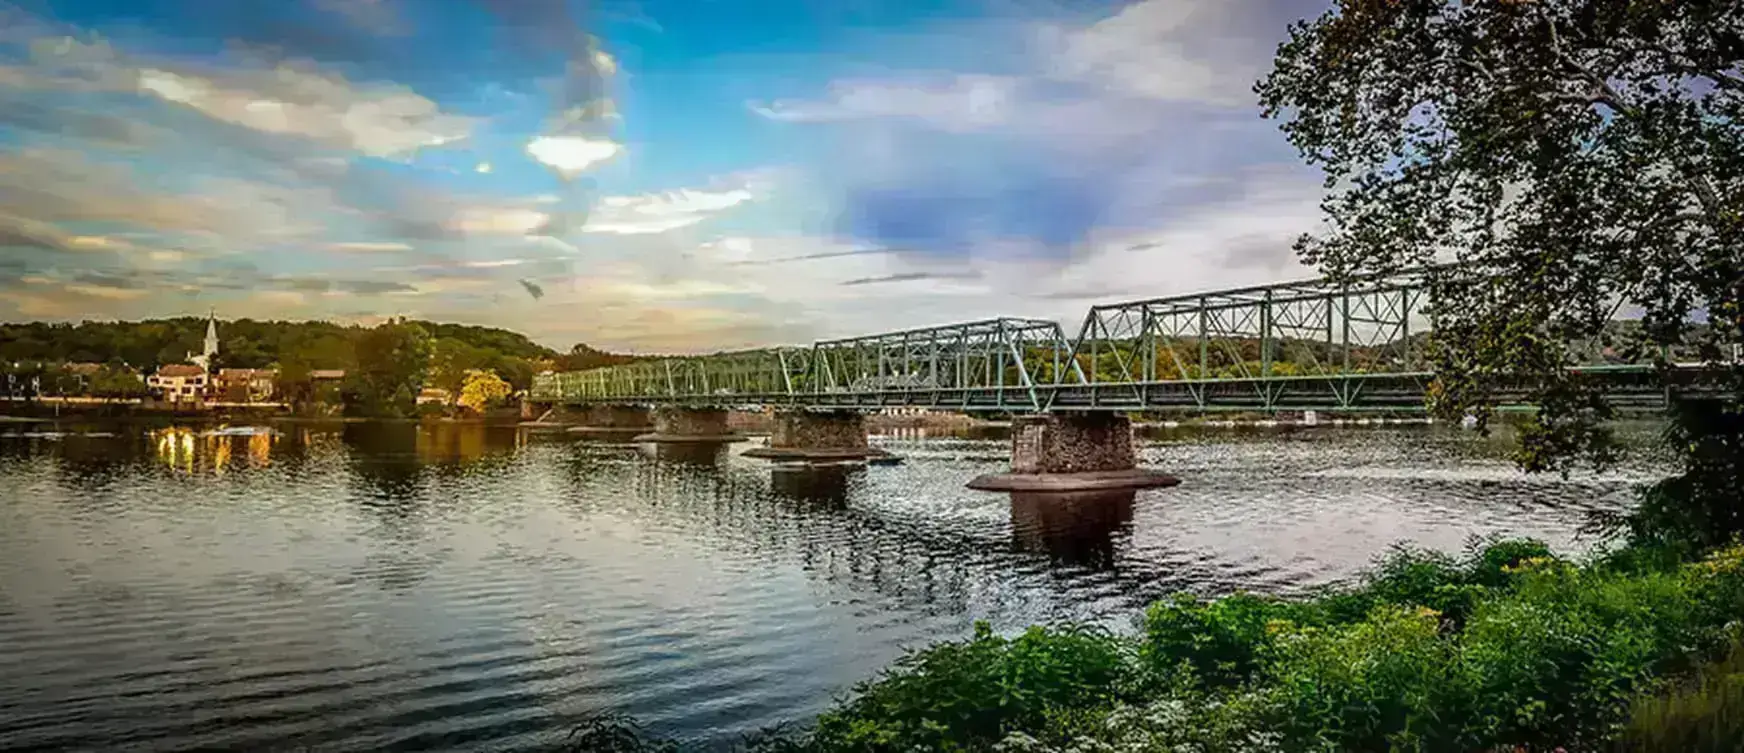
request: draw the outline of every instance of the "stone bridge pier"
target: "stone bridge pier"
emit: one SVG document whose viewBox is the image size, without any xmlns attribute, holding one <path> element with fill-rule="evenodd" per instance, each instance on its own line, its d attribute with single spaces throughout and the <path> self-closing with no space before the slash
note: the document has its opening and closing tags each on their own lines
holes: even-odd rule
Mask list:
<svg viewBox="0 0 1744 753">
<path fill-rule="evenodd" d="M 1007 473 L 982 475 L 969 482 L 969 488 L 990 491 L 1039 492 L 1090 491 L 1165 487 L 1177 485 L 1180 479 L 1159 472 L 1137 468 L 1130 419 L 1125 415 L 1106 412 L 1062 412 L 1018 417 L 1012 424 L 1011 470 Z"/>
<path fill-rule="evenodd" d="M 665 406 L 653 410 L 653 431 L 636 436 L 634 442 L 730 442 L 740 440 L 744 437 L 735 433 L 728 426 L 728 411 L 724 409 Z"/>
<path fill-rule="evenodd" d="M 860 460 L 891 457 L 888 452 L 869 446 L 863 413 L 853 410 L 818 411 L 814 410 L 784 410 L 777 411 L 768 446 L 747 450 L 743 456 L 782 461 L 827 461 Z"/>
<path fill-rule="evenodd" d="M 579 408 L 570 432 L 586 436 L 611 437 L 631 437 L 649 432 L 653 427 L 649 409 L 640 406 L 624 405 L 592 405 L 584 408 Z"/>
</svg>

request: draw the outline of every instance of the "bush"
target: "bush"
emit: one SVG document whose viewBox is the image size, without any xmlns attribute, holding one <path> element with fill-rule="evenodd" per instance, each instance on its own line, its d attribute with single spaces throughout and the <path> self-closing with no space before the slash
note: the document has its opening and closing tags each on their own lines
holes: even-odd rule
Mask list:
<svg viewBox="0 0 1744 753">
<path fill-rule="evenodd" d="M 1032 627 L 1014 640 L 995 635 L 987 624 L 979 623 L 970 641 L 942 643 L 901 659 L 881 679 L 858 686 L 855 698 L 821 717 L 814 735 L 814 748 L 845 751 L 980 750 L 997 743 L 1010 732 L 1024 730 L 1042 733 L 1071 723 L 1073 716 L 1083 711 L 1109 708 L 1120 698 L 1134 665 L 1125 642 L 1103 629 L 1084 626 Z"/>
<path fill-rule="evenodd" d="M 1035 628 L 1014 639 L 999 638 L 982 625 L 971 641 L 941 644 L 910 656 L 823 718 L 803 749 L 825 751 L 985 750 L 1016 751 L 1406 751 L 1491 750 L 1514 746 L 1591 750 L 1617 738 L 1645 704 L 1641 699 L 1726 644 L 1744 610 L 1744 546 L 1722 552 L 1685 566 L 1653 554 L 1611 555 L 1580 566 L 1555 558 L 1541 542 L 1480 540 L 1460 558 L 1401 548 L 1386 555 L 1354 588 L 1331 590 L 1299 602 L 1241 594 L 1211 601 L 1183 595 L 1156 603 L 1146 612 L 1141 635 L 1125 638 L 1086 628 Z"/>
</svg>

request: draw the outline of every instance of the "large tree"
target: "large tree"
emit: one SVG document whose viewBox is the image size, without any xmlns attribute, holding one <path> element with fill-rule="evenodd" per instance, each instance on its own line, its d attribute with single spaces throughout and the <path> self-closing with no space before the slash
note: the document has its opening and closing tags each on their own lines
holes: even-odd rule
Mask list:
<svg viewBox="0 0 1744 753">
<path fill-rule="evenodd" d="M 1326 15 L 1294 25 L 1269 75 L 1256 86 L 1267 115 L 1280 119 L 1287 138 L 1326 175 L 1325 232 L 1302 238 L 1297 250 L 1335 277 L 1454 261 L 1458 266 L 1433 273 L 1438 412 L 1487 417 L 1503 382 L 1524 380 L 1543 407 L 1522 432 L 1521 462 L 1530 469 L 1566 468 L 1581 459 L 1602 463 L 1610 457 L 1604 423 L 1612 413 L 1593 385 L 1571 370 L 1571 346 L 1616 332 L 1608 323 L 1618 311 L 1642 318 L 1635 354 L 1656 359 L 1675 345 L 1721 369 L 1744 333 L 1744 6 L 1739 0 L 1340 0 Z M 1689 473 L 1707 473 L 1705 484 L 1739 487 L 1741 379 L 1734 365 L 1721 398 L 1685 411 L 1679 435 Z"/>
</svg>

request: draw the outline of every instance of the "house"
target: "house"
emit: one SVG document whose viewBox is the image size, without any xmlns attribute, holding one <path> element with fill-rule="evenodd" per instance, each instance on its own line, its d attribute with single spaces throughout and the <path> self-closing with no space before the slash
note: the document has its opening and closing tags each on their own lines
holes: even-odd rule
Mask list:
<svg viewBox="0 0 1744 753">
<path fill-rule="evenodd" d="M 213 393 L 223 399 L 232 400 L 240 399 L 249 402 L 265 402 L 271 399 L 274 393 L 277 371 L 269 369 L 252 369 L 226 368 L 219 370 L 213 382 Z"/>
<path fill-rule="evenodd" d="M 208 374 L 204 368 L 190 364 L 168 364 L 160 367 L 147 381 L 148 387 L 163 400 L 174 403 L 195 403 L 201 401 L 209 386 Z"/>
<path fill-rule="evenodd" d="M 446 405 L 452 403 L 450 391 L 436 387 L 423 387 L 416 398 L 416 404 L 421 405 L 429 404 Z"/>
<path fill-rule="evenodd" d="M 310 376 L 311 380 L 316 382 L 329 381 L 342 381 L 346 375 L 346 371 L 341 369 L 316 369 L 310 371 Z"/>
</svg>

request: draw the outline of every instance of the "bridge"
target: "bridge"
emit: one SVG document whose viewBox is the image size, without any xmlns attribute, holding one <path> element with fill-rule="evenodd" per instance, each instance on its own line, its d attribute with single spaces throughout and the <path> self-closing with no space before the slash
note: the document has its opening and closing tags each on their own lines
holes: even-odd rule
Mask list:
<svg viewBox="0 0 1744 753">
<path fill-rule="evenodd" d="M 1435 376 L 1426 353 L 1426 337 L 1433 324 L 1431 293 L 1439 274 L 1460 272 L 1444 265 L 1347 280 L 1306 280 L 1094 306 L 1072 337 L 1054 320 L 999 318 L 815 342 L 806 345 L 643 360 L 610 367 L 537 376 L 527 399 L 530 404 L 580 409 L 588 430 L 629 433 L 647 441 L 718 441 L 731 438 L 725 415 L 732 408 L 774 407 L 777 421 L 768 446 L 744 454 L 780 460 L 865 459 L 881 454 L 867 443 L 863 414 L 892 406 L 1015 414 L 1011 473 L 978 477 L 973 488 L 1019 491 L 1084 491 L 1172 485 L 1175 479 L 1135 468 L 1128 413 L 1162 411 L 1423 411 Z M 1599 379 L 1613 402 L 1644 407 L 1664 406 L 1667 391 L 1654 364 L 1622 362 L 1597 343 L 1573 344 L 1574 369 Z M 1527 398 L 1527 382 L 1503 390 L 1503 400 Z"/>
<path fill-rule="evenodd" d="M 1041 413 L 1056 411 L 1422 411 L 1434 375 L 1424 353 L 1424 335 L 1431 329 L 1429 268 L 1349 281 L 1309 280 L 1094 306 L 1072 338 L 1055 321 L 1001 318 L 816 342 L 810 345 L 656 359 L 591 370 L 539 375 L 530 398 L 539 403 L 798 407 L 857 411 L 900 406 L 948 410 Z M 1603 378 L 1608 392 L 1621 402 L 1660 405 L 1665 397 L 1653 365 L 1608 359 L 1599 347 L 1587 347 L 1575 369 Z"/>
</svg>

